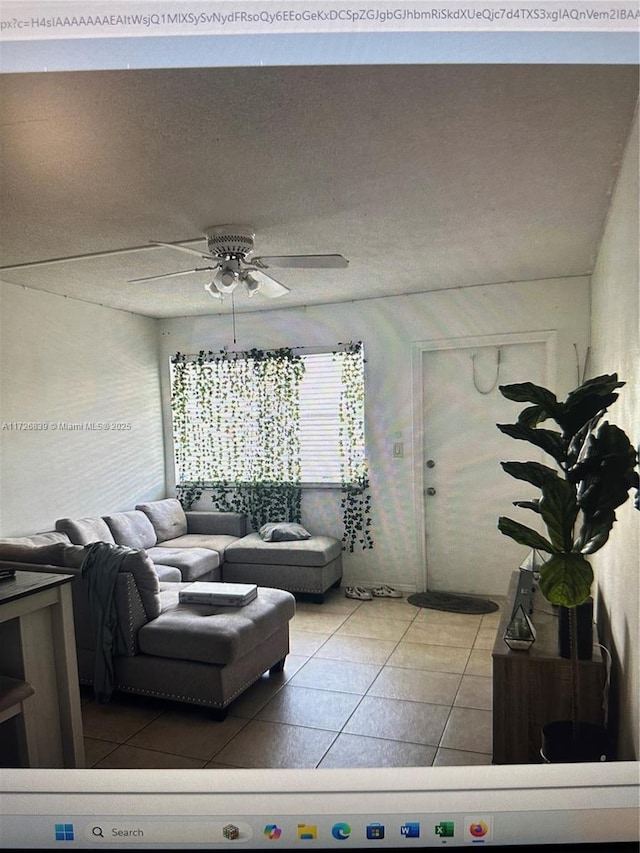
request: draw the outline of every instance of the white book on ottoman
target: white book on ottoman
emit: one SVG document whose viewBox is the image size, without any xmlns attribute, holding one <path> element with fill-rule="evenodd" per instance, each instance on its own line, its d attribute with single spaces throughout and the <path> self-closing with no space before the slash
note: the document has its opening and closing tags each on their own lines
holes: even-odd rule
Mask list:
<svg viewBox="0 0 640 853">
<path fill-rule="evenodd" d="M 179 591 L 179 602 L 184 603 L 196 603 L 214 605 L 244 606 L 257 597 L 257 584 L 209 582 L 200 582 L 196 581 Z"/>
</svg>

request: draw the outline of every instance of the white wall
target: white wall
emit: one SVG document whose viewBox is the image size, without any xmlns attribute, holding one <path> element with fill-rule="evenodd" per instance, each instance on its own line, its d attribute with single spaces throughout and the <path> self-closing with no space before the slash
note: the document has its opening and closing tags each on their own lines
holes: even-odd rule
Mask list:
<svg viewBox="0 0 640 853">
<path fill-rule="evenodd" d="M 422 575 L 420 534 L 416 526 L 415 478 L 420 461 L 413 456 L 412 358 L 414 342 L 530 331 L 557 330 L 557 373 L 550 384 L 561 395 L 577 385 L 574 342 L 582 359 L 589 341 L 589 280 L 585 277 L 497 285 L 288 310 L 280 309 L 236 315 L 237 343 L 241 348 L 326 345 L 361 339 L 365 344 L 367 380 L 367 441 L 371 475 L 375 548 L 344 555 L 345 583 L 373 584 L 384 581 L 408 590 L 416 589 L 416 578 Z M 160 322 L 160 343 L 166 434 L 170 436 L 168 375 L 170 356 L 177 351 L 193 353 L 203 349 L 217 350 L 232 343 L 231 316 L 213 315 L 205 317 L 176 319 Z M 303 522 L 313 532 L 342 533 L 338 492 L 305 492 L 303 499 Z M 390 449 L 399 435 L 404 443 L 404 459 L 393 459 Z M 167 441 L 167 468 L 171 470 L 171 447 Z M 198 509 L 210 506 L 203 498 Z"/>
<path fill-rule="evenodd" d="M 1 284 L 0 297 L 0 536 L 20 535 L 52 529 L 57 517 L 84 516 L 132 508 L 136 501 L 164 497 L 165 485 L 156 321 L 122 312 L 12 285 Z M 130 425 L 130 429 L 105 431 L 52 428 L 60 422 L 67 424 L 104 423 Z M 48 430 L 16 429 L 15 423 L 48 424 Z"/>
<path fill-rule="evenodd" d="M 609 420 L 623 428 L 636 448 L 640 445 L 640 356 L 639 241 L 638 118 L 637 113 L 612 201 L 592 280 L 592 347 L 590 372 L 591 376 L 615 372 L 627 383 L 608 415 Z M 638 760 L 640 752 L 640 656 L 639 652 L 640 574 L 640 513 L 634 508 L 632 499 L 616 511 L 617 520 L 607 545 L 594 556 L 599 594 L 598 618 L 614 651 L 614 684 L 617 703 L 616 715 L 619 719 L 619 758 Z"/>
</svg>

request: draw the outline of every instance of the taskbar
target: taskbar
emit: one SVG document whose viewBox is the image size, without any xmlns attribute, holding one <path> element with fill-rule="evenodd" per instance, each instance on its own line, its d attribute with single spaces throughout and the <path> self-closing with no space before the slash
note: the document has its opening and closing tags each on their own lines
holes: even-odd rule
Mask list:
<svg viewBox="0 0 640 853">
<path fill-rule="evenodd" d="M 556 850 L 596 849 L 603 844 L 607 850 L 637 849 L 639 808 L 564 809 L 563 810 L 409 814 L 390 813 L 365 815 L 248 815 L 230 814 L 226 816 L 167 815 L 91 816 L 76 814 L 42 815 L 3 814 L 0 847 L 21 849 L 88 849 L 105 848 L 136 849 L 223 849 L 235 844 L 248 849 L 331 849 L 336 847 L 379 848 L 495 847 L 499 848 L 553 845 Z"/>
</svg>

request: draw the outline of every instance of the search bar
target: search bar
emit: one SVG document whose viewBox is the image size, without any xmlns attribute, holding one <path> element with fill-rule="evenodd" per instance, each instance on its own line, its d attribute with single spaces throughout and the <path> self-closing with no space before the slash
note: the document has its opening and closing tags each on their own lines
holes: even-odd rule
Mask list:
<svg viewBox="0 0 640 853">
<path fill-rule="evenodd" d="M 126 844 L 173 844 L 236 842 L 248 842 L 252 837 L 251 826 L 243 822 L 223 821 L 192 822 L 185 819 L 181 821 L 166 821 L 158 820 L 153 822 L 145 821 L 96 821 L 85 826 L 84 831 L 85 839 L 95 843 L 107 842 L 111 844 L 120 842 Z"/>
</svg>

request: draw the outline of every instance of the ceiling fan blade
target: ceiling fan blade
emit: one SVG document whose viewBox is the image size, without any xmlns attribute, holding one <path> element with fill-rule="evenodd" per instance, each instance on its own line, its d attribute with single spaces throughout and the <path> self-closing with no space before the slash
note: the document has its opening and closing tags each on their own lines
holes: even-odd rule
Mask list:
<svg viewBox="0 0 640 853">
<path fill-rule="evenodd" d="M 349 261 L 340 254 L 323 254 L 321 255 L 296 255 L 274 256 L 263 256 L 251 259 L 251 263 L 259 266 L 287 268 L 321 268 L 325 269 L 336 268 L 347 268 Z"/>
<path fill-rule="evenodd" d="M 143 246 L 127 247 L 127 248 L 103 251 L 43 260 L 9 265 L 0 266 L 0 270 L 7 271 L 64 263 L 81 260 L 88 260 L 130 253 L 150 250 L 154 248 L 153 244 L 148 244 Z"/>
<path fill-rule="evenodd" d="M 192 274 L 200 272 L 217 270 L 217 267 L 207 266 L 208 267 L 196 268 L 182 271 L 178 271 L 164 274 L 156 275 L 129 280 L 128 283 L 138 283 L 166 278 Z"/>
<path fill-rule="evenodd" d="M 158 241 L 151 241 L 152 245 L 175 249 L 206 259 L 215 260 L 215 256 L 178 243 L 169 243 Z"/>
<path fill-rule="evenodd" d="M 260 287 L 258 292 L 270 298 L 276 298 L 290 292 L 290 289 L 269 275 L 258 269 L 252 267 L 248 270 L 248 274 L 259 283 Z"/>
</svg>

